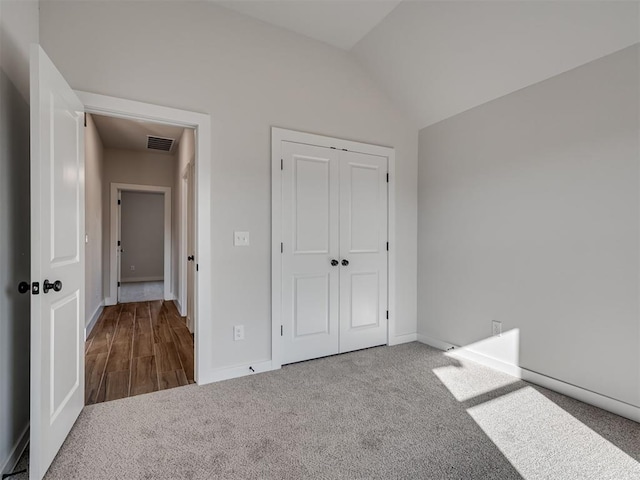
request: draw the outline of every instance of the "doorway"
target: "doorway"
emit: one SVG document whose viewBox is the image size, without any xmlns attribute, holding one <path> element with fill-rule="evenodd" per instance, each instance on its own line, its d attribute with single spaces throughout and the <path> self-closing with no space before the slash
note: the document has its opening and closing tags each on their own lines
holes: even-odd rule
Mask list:
<svg viewBox="0 0 640 480">
<path fill-rule="evenodd" d="M 195 137 L 193 129 L 144 121 L 89 114 L 86 120 L 85 162 L 87 178 L 99 177 L 103 189 L 102 204 L 104 250 L 103 273 L 105 306 L 92 329 L 88 329 L 85 347 L 85 404 L 94 404 L 195 383 L 194 338 L 195 314 L 192 309 L 189 324 L 182 311 L 195 296 L 195 279 L 188 280 L 181 272 L 182 250 L 186 249 L 191 259 L 195 258 L 195 218 L 183 218 L 196 207 L 189 199 L 197 191 L 189 173 L 195 168 Z M 98 244 L 87 235 L 86 250 L 91 257 Z M 101 212 L 87 208 L 87 225 Z M 97 276 L 91 271 L 96 268 L 87 262 L 87 278 Z M 91 197 L 100 195 L 92 190 L 86 194 L 87 206 Z M 87 306 L 91 301 L 91 292 L 87 292 Z M 182 192 L 189 186 L 191 194 Z"/>
</svg>

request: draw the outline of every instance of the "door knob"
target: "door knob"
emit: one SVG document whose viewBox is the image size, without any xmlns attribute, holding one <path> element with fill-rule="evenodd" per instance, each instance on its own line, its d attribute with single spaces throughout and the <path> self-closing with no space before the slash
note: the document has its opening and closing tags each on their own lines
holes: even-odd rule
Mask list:
<svg viewBox="0 0 640 480">
<path fill-rule="evenodd" d="M 55 281 L 54 283 L 50 283 L 46 278 L 43 284 L 43 291 L 45 294 L 49 292 L 48 291 L 52 289 L 56 292 L 58 292 L 62 290 L 62 282 L 59 280 Z"/>
<path fill-rule="evenodd" d="M 190 261 L 194 261 L 194 255 L 189 255 L 191 256 L 188 256 L 187 260 Z"/>
<path fill-rule="evenodd" d="M 331 265 L 333 266 L 337 266 L 339 264 L 338 260 L 334 259 L 331 260 Z"/>
<path fill-rule="evenodd" d="M 19 283 L 18 288 L 19 293 L 22 294 L 27 293 L 30 289 L 31 288 L 30 283 L 22 281 L 22 282 Z"/>
<path fill-rule="evenodd" d="M 344 266 L 348 266 L 349 265 L 349 261 L 347 259 L 343 259 L 342 261 L 342 265 Z"/>
</svg>

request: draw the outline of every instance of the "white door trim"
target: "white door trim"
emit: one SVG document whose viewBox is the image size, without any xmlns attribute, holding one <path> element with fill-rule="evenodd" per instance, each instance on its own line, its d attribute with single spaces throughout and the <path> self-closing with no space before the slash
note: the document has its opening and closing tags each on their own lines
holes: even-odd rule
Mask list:
<svg viewBox="0 0 640 480">
<path fill-rule="evenodd" d="M 274 127 L 272 127 L 272 235 L 272 277 L 271 281 L 272 297 L 272 369 L 279 369 L 282 365 L 282 338 L 281 334 L 282 296 L 282 258 L 281 253 L 282 231 L 282 213 L 281 143 L 285 141 L 345 150 L 386 157 L 388 161 L 389 180 L 388 189 L 388 238 L 389 242 L 388 265 L 388 304 L 389 314 L 387 343 L 391 344 L 395 335 L 395 263 L 396 259 L 395 222 L 395 152 L 394 148 L 363 143 Z"/>
<path fill-rule="evenodd" d="M 142 185 L 119 183 L 110 183 L 110 246 L 109 250 L 110 266 L 110 289 L 109 296 L 106 300 L 106 305 L 116 305 L 118 298 L 118 244 L 118 226 L 121 220 L 120 210 L 118 207 L 118 202 L 121 192 L 134 192 L 163 193 L 164 199 L 164 300 L 173 300 L 171 291 L 172 269 L 172 215 L 171 208 L 172 204 L 171 187 Z"/>
<path fill-rule="evenodd" d="M 86 92 L 76 91 L 77 95 L 84 105 L 86 112 L 122 118 L 136 119 L 186 127 L 195 129 L 195 160 L 194 187 L 197 197 L 195 204 L 195 251 L 196 261 L 199 267 L 195 278 L 194 295 L 195 314 L 194 337 L 195 382 L 199 383 L 208 377 L 205 368 L 211 369 L 208 353 L 210 349 L 211 340 L 214 336 L 213 329 L 214 322 L 212 305 L 213 277 L 212 273 L 213 249 L 211 240 L 212 222 L 211 206 L 212 202 L 212 151 L 211 120 L 210 115 Z"/>
</svg>

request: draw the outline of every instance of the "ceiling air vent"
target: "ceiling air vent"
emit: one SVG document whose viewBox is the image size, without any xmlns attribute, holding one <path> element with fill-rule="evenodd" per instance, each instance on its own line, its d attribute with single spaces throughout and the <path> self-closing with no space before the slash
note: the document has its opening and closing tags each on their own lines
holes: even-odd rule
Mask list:
<svg viewBox="0 0 640 480">
<path fill-rule="evenodd" d="M 167 152 L 171 151 L 175 139 L 159 137 L 155 136 L 148 136 L 147 145 L 147 149 L 158 150 Z"/>
</svg>

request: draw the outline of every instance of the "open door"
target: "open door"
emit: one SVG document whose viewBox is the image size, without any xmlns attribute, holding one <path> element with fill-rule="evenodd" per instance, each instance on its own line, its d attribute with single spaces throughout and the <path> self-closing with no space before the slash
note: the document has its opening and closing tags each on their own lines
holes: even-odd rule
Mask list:
<svg viewBox="0 0 640 480">
<path fill-rule="evenodd" d="M 187 263 L 187 325 L 190 332 L 193 333 L 195 328 L 195 306 L 194 302 L 195 292 L 195 275 L 196 271 L 195 256 L 195 199 L 194 176 L 194 165 L 192 161 L 187 167 L 187 176 L 186 181 L 187 187 L 187 250 L 189 253 L 189 261 Z"/>
<path fill-rule="evenodd" d="M 33 45 L 31 53 L 31 276 L 32 285 L 31 306 L 31 362 L 30 479 L 42 479 L 81 411 L 84 405 L 84 218 L 84 146 L 83 105 L 39 45 Z"/>
</svg>

